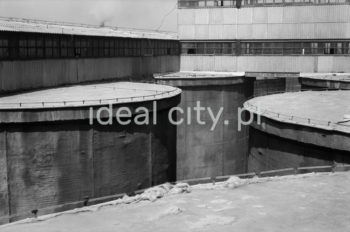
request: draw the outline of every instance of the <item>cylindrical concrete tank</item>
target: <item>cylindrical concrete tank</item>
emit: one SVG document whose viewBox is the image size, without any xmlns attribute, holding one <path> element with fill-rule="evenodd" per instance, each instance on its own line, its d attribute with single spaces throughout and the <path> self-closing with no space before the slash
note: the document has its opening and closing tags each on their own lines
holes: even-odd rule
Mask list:
<svg viewBox="0 0 350 232">
<path fill-rule="evenodd" d="M 180 107 L 184 112 L 178 112 L 177 116 L 179 120 L 183 119 L 185 122 L 178 125 L 177 138 L 177 179 L 180 180 L 245 173 L 247 168 L 247 155 L 248 134 L 245 126 L 240 132 L 238 129 L 238 108 L 243 106 L 244 101 L 253 94 L 253 82 L 247 83 L 243 73 L 189 72 L 182 72 L 162 76 L 157 78 L 158 83 L 176 86 L 183 90 Z M 203 126 L 197 119 L 197 115 L 194 109 L 198 103 L 204 108 L 201 115 L 201 121 L 205 123 Z M 221 115 L 214 129 L 212 115 L 216 116 Z M 212 116 L 210 114 L 209 109 L 211 110 Z"/>
<path fill-rule="evenodd" d="M 4 223 L 30 216 L 32 210 L 38 210 L 39 214 L 45 214 L 82 206 L 87 199 L 98 202 L 114 199 L 114 194 L 127 193 L 169 181 L 174 181 L 176 177 L 176 126 L 169 123 L 168 118 L 169 109 L 179 103 L 181 90 L 173 87 L 138 83 L 119 82 L 117 83 L 77 86 L 39 91 L 0 98 L 0 148 L 0 222 Z M 116 113 L 124 107 L 122 121 L 131 120 L 125 126 L 116 119 Z M 146 117 L 144 112 L 148 112 L 149 124 L 144 121 Z M 126 109 L 132 113 L 128 116 Z M 109 123 L 110 113 L 113 117 Z M 101 119 L 99 124 L 97 117 Z M 138 124 L 142 120 L 144 124 Z"/>
<path fill-rule="evenodd" d="M 335 163 L 350 164 L 350 123 L 350 109 L 348 101 L 350 98 L 350 91 L 309 91 L 307 92 L 301 92 L 278 94 L 255 98 L 249 101 L 244 104 L 245 108 L 254 114 L 254 120 L 250 128 L 248 164 L 248 171 L 253 172 L 257 172 L 277 169 L 328 165 L 332 165 Z"/>
</svg>

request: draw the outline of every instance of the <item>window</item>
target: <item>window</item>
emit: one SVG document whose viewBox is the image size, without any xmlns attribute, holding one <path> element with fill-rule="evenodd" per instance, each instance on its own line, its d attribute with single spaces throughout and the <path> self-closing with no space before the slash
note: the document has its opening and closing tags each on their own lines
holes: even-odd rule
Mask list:
<svg viewBox="0 0 350 232">
<path fill-rule="evenodd" d="M 248 6 L 269 5 L 275 5 L 277 6 L 282 4 L 295 5 L 311 5 L 309 4 L 317 5 L 322 4 L 320 5 L 337 4 L 347 4 L 349 0 L 179 0 L 179 4 L 178 4 L 180 8 L 195 8 L 218 7 L 227 7 L 227 6 L 239 8 L 243 5 L 244 6 Z"/>
<path fill-rule="evenodd" d="M 343 54 L 343 43 L 337 43 L 336 46 L 336 54 Z"/>
<path fill-rule="evenodd" d="M 9 51 L 8 44 L 9 46 L 8 41 L 6 38 L 1 38 L 0 36 L 0 59 L 5 59 L 9 57 Z"/>
<path fill-rule="evenodd" d="M 86 36 L 60 35 L 49 34 L 29 33 L 18 33 L 18 36 L 11 37 L 11 41 L 4 35 L 0 33 L 0 59 L 5 60 L 10 58 L 29 59 L 77 58 L 100 57 L 123 57 L 128 56 L 132 57 L 162 55 L 177 55 L 180 51 L 179 41 L 167 40 L 143 39 L 129 38 L 98 37 Z"/>
<path fill-rule="evenodd" d="M 233 41 L 229 42 L 185 42 L 181 43 L 181 54 L 193 54 L 216 55 L 222 55 L 239 54 L 236 50 L 236 44 L 239 44 L 240 48 L 240 54 L 245 55 L 311 55 L 309 54 L 319 55 L 350 54 L 350 42 L 327 42 L 291 41 L 286 42 L 282 41 L 266 42 L 238 42 Z"/>
<path fill-rule="evenodd" d="M 19 43 L 19 58 L 27 58 L 28 51 L 27 50 L 27 38 L 23 36 L 23 37 L 20 38 Z"/>
</svg>

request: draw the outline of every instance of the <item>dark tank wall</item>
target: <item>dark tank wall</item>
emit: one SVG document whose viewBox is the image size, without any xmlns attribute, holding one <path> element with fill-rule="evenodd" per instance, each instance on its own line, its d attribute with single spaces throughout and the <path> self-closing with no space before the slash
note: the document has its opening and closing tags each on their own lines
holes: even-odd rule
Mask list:
<svg viewBox="0 0 350 232">
<path fill-rule="evenodd" d="M 244 126 L 242 131 L 238 131 L 238 108 L 243 106 L 243 104 L 253 93 L 253 82 L 244 79 L 244 77 L 232 77 L 230 78 L 206 78 L 200 79 L 190 78 L 169 80 L 165 79 L 157 80 L 162 84 L 177 86 L 182 89 L 182 93 L 181 102 L 179 106 L 184 112 L 177 112 L 177 120 L 185 120 L 181 124 L 177 126 L 177 179 L 179 180 L 218 176 L 245 173 L 247 169 L 248 132 Z M 222 107 L 223 112 L 216 127 L 211 130 L 213 124 L 207 108 L 210 108 L 215 117 Z M 197 120 L 197 116 L 194 108 L 198 103 L 207 110 L 201 112 L 201 121 L 205 122 L 205 125 L 201 125 Z M 225 124 L 226 119 L 230 124 Z"/>
<path fill-rule="evenodd" d="M 333 165 L 335 162 L 343 164 L 350 164 L 350 152 L 345 150 L 340 150 L 328 148 L 321 143 L 319 145 L 304 143 L 300 141 L 289 139 L 262 131 L 253 127 L 250 127 L 249 138 L 248 167 L 248 172 L 258 172 L 265 171 L 288 168 L 305 167 L 329 165 Z M 322 132 L 314 131 L 315 135 Z M 294 134 L 298 134 L 298 130 L 295 130 Z M 327 139 L 327 135 L 325 135 Z"/>
<path fill-rule="evenodd" d="M 176 179 L 176 150 L 176 128 L 167 121 L 169 108 L 156 112 L 159 124 L 142 126 L 133 124 L 122 126 L 115 121 L 112 125 L 105 126 L 99 125 L 89 125 L 88 120 L 81 120 L 35 123 L 2 124 L 0 136 L 1 149 L 0 154 L 0 224 L 32 216 L 31 211 L 37 209 L 40 215 L 82 206 L 85 199 L 104 198 L 108 201 L 108 196 L 121 193 L 127 193 Z"/>
<path fill-rule="evenodd" d="M 246 158 L 248 135 L 246 130 L 238 132 L 237 120 L 238 110 L 246 99 L 244 83 L 235 85 L 221 86 L 182 87 L 183 93 L 180 105 L 181 109 L 193 108 L 198 100 L 202 106 L 211 108 L 215 114 L 223 107 L 223 114 L 218 124 L 215 129 L 211 132 L 212 121 L 207 112 L 203 117 L 203 121 L 205 121 L 207 125 L 200 125 L 195 122 L 195 114 L 190 120 L 194 122 L 190 125 L 182 125 L 178 126 L 177 167 L 178 172 L 176 177 L 180 180 L 207 177 L 211 177 L 234 174 L 243 173 L 246 171 Z M 230 125 L 224 125 L 224 120 L 230 120 Z M 183 118 L 187 121 L 187 115 Z"/>
</svg>

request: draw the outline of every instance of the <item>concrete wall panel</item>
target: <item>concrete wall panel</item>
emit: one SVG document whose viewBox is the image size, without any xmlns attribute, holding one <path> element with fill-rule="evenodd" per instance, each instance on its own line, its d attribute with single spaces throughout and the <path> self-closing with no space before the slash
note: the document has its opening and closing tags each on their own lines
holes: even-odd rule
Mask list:
<svg viewBox="0 0 350 232">
<path fill-rule="evenodd" d="M 209 40 L 215 40 L 215 39 L 219 40 L 223 39 L 224 30 L 224 26 L 222 25 L 209 25 Z"/>
<path fill-rule="evenodd" d="M 93 196 L 92 175 L 92 168 L 91 135 L 87 128 L 74 123 L 70 124 L 54 124 L 51 126 L 40 124 L 34 125 L 12 126 L 7 133 L 8 173 L 9 185 L 11 190 L 10 197 L 11 216 L 16 219 L 31 215 L 31 210 L 38 209 L 73 201 L 83 200 L 85 196 Z"/>
<path fill-rule="evenodd" d="M 350 61 L 350 57 L 344 56 L 328 57 L 330 56 L 237 56 L 185 56 L 181 56 L 182 71 L 222 71 L 255 72 L 329 72 L 350 72 L 350 66 L 348 65 Z"/>
<path fill-rule="evenodd" d="M 238 17 L 237 9 L 233 8 L 226 8 L 222 9 L 223 18 L 224 22 L 224 24 L 230 24 L 232 25 L 237 24 L 237 15 Z"/>
<path fill-rule="evenodd" d="M 253 32 L 253 28 L 252 24 L 248 24 L 244 25 L 238 25 L 237 28 L 237 39 L 252 39 L 253 37 L 252 38 Z"/>
<path fill-rule="evenodd" d="M 195 26 L 193 25 L 179 25 L 178 31 L 179 35 L 179 39 L 180 38 L 183 40 L 189 39 L 187 40 L 194 39 L 195 37 Z"/>
<path fill-rule="evenodd" d="M 193 108 L 199 100 L 202 107 L 210 107 L 216 114 L 222 106 L 224 113 L 217 126 L 211 132 L 212 123 L 208 113 L 202 113 L 201 120 L 206 122 L 206 126 L 196 123 L 196 116 L 192 109 L 192 116 L 180 114 L 177 116 L 183 118 L 187 123 L 187 119 L 191 119 L 191 125 L 182 124 L 178 127 L 177 144 L 177 180 L 208 177 L 244 173 L 246 169 L 247 135 L 247 131 L 238 132 L 237 127 L 237 110 L 243 103 L 246 99 L 245 86 L 242 84 L 229 85 L 190 86 L 182 86 L 183 93 L 180 105 L 182 109 Z M 224 120 L 229 120 L 229 125 L 224 125 Z M 200 83 L 202 80 L 192 80 Z"/>
<path fill-rule="evenodd" d="M 129 192 L 139 188 L 139 189 L 146 188 L 151 186 L 151 165 L 149 128 L 142 126 L 133 126 L 123 127 L 118 125 L 105 127 L 99 126 L 94 128 L 94 139 L 93 143 L 94 155 L 94 191 L 96 197 L 106 196 L 124 192 Z"/>
<path fill-rule="evenodd" d="M 235 25 L 224 25 L 223 28 L 223 39 L 231 40 L 232 39 L 237 37 L 237 26 Z"/>
<path fill-rule="evenodd" d="M 237 9 L 238 15 L 238 24 L 252 24 L 253 22 L 253 9 L 255 8 L 242 8 L 238 10 Z"/>
<path fill-rule="evenodd" d="M 252 27 L 252 38 L 259 38 L 266 39 L 267 37 L 267 32 L 268 32 L 267 28 L 267 24 L 253 24 Z"/>
<path fill-rule="evenodd" d="M 336 6 L 338 5 L 320 5 L 318 6 L 300 6 L 260 7 L 250 7 L 238 9 L 232 8 L 191 9 L 196 18 L 195 23 L 198 25 L 224 25 L 237 26 L 238 30 L 237 39 L 326 39 L 330 38 L 334 39 L 349 38 L 349 26 L 350 18 L 349 14 L 350 6 L 346 5 Z M 209 37 L 211 39 L 223 39 L 222 33 L 217 34 L 216 30 L 211 30 Z M 184 38 L 180 32 L 180 39 L 196 39 L 193 34 L 187 34 Z M 224 37 L 224 39 L 236 39 L 236 34 L 231 34 L 231 38 Z M 254 33 L 252 31 L 259 29 L 261 25 L 261 31 Z M 179 25 L 179 31 L 181 32 L 182 25 Z"/>
<path fill-rule="evenodd" d="M 224 24 L 224 20 L 223 9 L 214 9 L 216 10 L 211 10 L 210 13 L 210 19 L 209 24 L 213 24 L 216 25 L 214 24 L 220 25 Z"/>
<path fill-rule="evenodd" d="M 195 19 L 193 11 L 190 9 L 183 9 L 178 11 L 178 24 L 181 25 L 191 25 L 195 23 Z"/>
<path fill-rule="evenodd" d="M 0 132 L 0 185 L 0 224 L 8 223 L 9 222 L 9 218 L 8 218 L 10 213 L 9 206 L 9 201 L 8 182 L 8 178 L 7 174 L 8 172 L 7 168 L 6 139 L 6 132 L 2 130 Z"/>
<path fill-rule="evenodd" d="M 268 9 L 270 8 L 264 7 L 265 8 L 256 7 L 254 8 L 253 9 L 253 24 L 258 24 L 262 23 L 266 24 L 268 21 Z"/>
<path fill-rule="evenodd" d="M 313 146 L 308 144 L 302 143 L 272 135 L 263 132 L 252 128 L 250 131 L 248 165 L 248 170 L 251 172 L 256 172 L 288 168 L 332 165 L 335 160 L 338 163 L 350 163 L 349 152 L 330 149 L 318 146 Z"/>
<path fill-rule="evenodd" d="M 195 31 L 196 29 L 195 34 L 196 34 L 195 37 L 197 40 L 208 40 L 209 38 L 209 25 L 197 25 Z"/>
<path fill-rule="evenodd" d="M 281 7 L 268 7 L 267 10 L 268 18 L 268 22 L 266 23 L 273 24 L 278 23 L 282 23 L 283 21 L 283 8 Z"/>
<path fill-rule="evenodd" d="M 199 25 L 204 24 L 209 24 L 210 20 L 210 10 L 208 9 L 199 9 L 194 11 L 195 21 L 195 24 Z M 193 13 L 193 10 L 191 10 L 192 11 Z"/>
</svg>

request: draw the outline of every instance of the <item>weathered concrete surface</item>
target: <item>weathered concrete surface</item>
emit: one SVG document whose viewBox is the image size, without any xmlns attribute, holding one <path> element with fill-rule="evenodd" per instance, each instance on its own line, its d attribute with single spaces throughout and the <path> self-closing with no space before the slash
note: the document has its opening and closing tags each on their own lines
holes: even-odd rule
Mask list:
<svg viewBox="0 0 350 232">
<path fill-rule="evenodd" d="M 307 73 L 318 72 L 322 73 L 329 72 L 345 72 L 350 73 L 350 67 L 348 64 L 350 60 L 350 56 L 331 56 L 333 55 L 326 56 L 322 55 L 318 56 L 302 55 L 258 55 L 237 56 L 227 55 L 192 55 L 182 54 L 180 57 L 181 61 L 180 62 L 181 71 L 206 71 L 229 72 L 288 72 L 286 73 L 295 72 L 309 72 Z"/>
<path fill-rule="evenodd" d="M 279 94 L 255 98 L 245 103 L 245 108 L 255 114 L 254 122 L 251 124 L 249 150 L 248 167 L 249 171 L 262 171 L 293 167 L 301 167 L 323 165 L 330 165 L 335 162 L 342 163 L 350 163 L 350 147 L 349 124 L 344 118 L 350 111 L 348 100 L 350 91 L 322 91 L 320 92 L 304 92 Z M 261 114 L 260 124 L 257 117 Z"/>
<path fill-rule="evenodd" d="M 220 76 L 220 73 L 216 73 L 214 78 L 210 72 L 204 77 L 205 73 L 198 73 L 200 78 L 184 76 L 180 73 L 177 78 L 173 76 L 162 78 L 158 78 L 157 81 L 162 83 L 176 86 L 180 86 L 183 92 L 181 98 L 180 108 L 184 109 L 185 114 L 177 113 L 178 119 L 184 119 L 184 123 L 178 126 L 177 137 L 177 178 L 178 180 L 217 176 L 244 173 L 247 167 L 246 159 L 247 150 L 248 134 L 246 129 L 239 132 L 237 124 L 238 118 L 238 107 L 241 107 L 243 103 L 252 93 L 252 85 L 246 84 L 243 77 L 239 76 Z M 211 131 L 212 121 L 207 111 L 202 113 L 202 120 L 206 125 L 200 125 L 196 119 L 196 114 L 193 110 L 198 101 L 202 107 L 210 108 L 215 115 L 223 108 L 223 113 L 216 128 Z M 188 109 L 193 112 L 188 115 Z M 229 122 L 227 126 L 225 120 Z"/>
<path fill-rule="evenodd" d="M 295 139 L 286 139 L 282 134 L 289 133 L 281 128 L 285 128 L 281 125 L 280 125 L 281 134 L 278 135 L 252 127 L 249 133 L 249 142 L 248 165 L 248 172 L 258 172 L 265 171 L 288 168 L 333 165 L 335 162 L 345 164 L 350 164 L 350 154 L 349 150 L 340 150 L 336 148 L 328 148 L 329 141 L 322 141 L 320 140 L 318 145 L 308 144 L 306 140 L 299 141 Z M 323 135 L 321 131 L 315 131 L 308 136 L 317 136 L 317 134 Z M 300 129 L 294 128 L 296 134 L 300 133 Z M 348 143 L 348 141 L 341 140 L 339 143 Z M 327 134 L 327 138 L 331 137 Z"/>
<path fill-rule="evenodd" d="M 217 184 L 216 188 L 213 184 L 193 186 L 191 193 L 178 195 L 168 195 L 155 202 L 143 202 L 113 206 L 96 208 L 86 207 L 84 212 L 68 212 L 63 214 L 35 220 L 26 220 L 19 224 L 14 224 L 0 227 L 2 232 L 16 232 L 20 231 L 33 232 L 52 232 L 79 231 L 84 232 L 145 231 L 163 232 L 168 231 L 216 231 L 227 232 L 232 231 L 293 232 L 297 231 L 320 232 L 327 232 L 331 231 L 342 232 L 350 230 L 350 216 L 348 212 L 350 203 L 350 173 L 338 173 L 334 174 L 314 174 L 299 176 L 289 176 L 264 180 L 257 179 L 258 184 L 243 185 L 237 188 L 227 187 Z"/>
<path fill-rule="evenodd" d="M 337 89 L 350 90 L 350 75 L 346 73 L 323 73 L 325 74 L 319 73 L 304 73 L 300 74 L 301 78 L 301 81 L 304 88 L 316 88 L 333 89 Z"/>
<path fill-rule="evenodd" d="M 9 215 L 10 211 L 9 206 L 9 193 L 8 189 L 9 185 L 8 182 L 7 161 L 7 157 L 6 136 L 6 131 L 5 133 L 3 129 L 1 129 L 0 134 L 0 224 L 7 223 L 9 222 L 8 218 L 3 218 L 3 216 Z"/>
<path fill-rule="evenodd" d="M 181 90 L 173 87 L 138 83 L 112 83 L 96 85 L 72 87 L 41 91 L 1 98 L 0 102 L 14 104 L 14 108 L 7 108 L 3 106 L 1 114 L 0 149 L 0 222 L 4 223 L 24 218 L 30 216 L 32 210 L 38 209 L 40 214 L 45 214 L 82 206 L 83 202 L 87 197 L 93 201 L 98 198 L 100 203 L 102 198 L 108 199 L 112 195 L 130 192 L 168 181 L 176 181 L 176 127 L 168 122 L 168 113 L 170 108 L 175 106 L 179 103 Z M 102 97 L 103 100 L 115 99 L 119 102 L 113 104 L 112 125 L 102 126 L 95 121 L 91 126 L 89 122 L 89 106 L 79 100 L 86 99 L 99 102 Z M 130 124 L 123 126 L 119 124 L 115 118 L 115 112 L 120 107 L 128 107 L 133 114 Z M 135 107 L 144 107 L 150 111 L 150 123 L 145 125 L 136 125 L 134 121 L 136 114 Z M 71 105 L 52 109 L 51 102 L 70 100 L 75 101 Z M 22 109 L 15 104 L 11 99 L 34 104 L 34 108 L 29 107 Z M 99 106 L 95 105 L 93 118 L 95 119 L 97 107 L 105 106 L 106 102 L 100 102 Z M 40 106 L 36 102 L 41 100 L 49 104 Z M 156 125 L 153 125 L 153 115 L 157 117 Z M 106 112 L 100 118 L 109 116 Z M 152 96 L 152 100 L 144 97 Z M 157 104 L 153 109 L 153 102 Z"/>
</svg>

